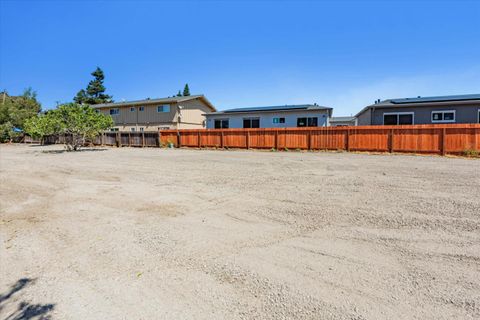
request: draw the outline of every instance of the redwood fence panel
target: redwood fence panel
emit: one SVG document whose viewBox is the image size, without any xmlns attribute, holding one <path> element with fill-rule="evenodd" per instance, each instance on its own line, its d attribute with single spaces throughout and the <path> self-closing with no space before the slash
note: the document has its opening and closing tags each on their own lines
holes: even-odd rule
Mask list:
<svg viewBox="0 0 480 320">
<path fill-rule="evenodd" d="M 458 154 L 476 152 L 480 152 L 480 124 L 440 124 L 436 125 L 369 126 L 345 127 L 276 128 L 244 129 L 204 129 L 162 130 L 158 132 L 105 132 L 88 143 L 96 145 L 119 146 L 158 147 L 172 144 L 176 147 L 190 147 L 271 149 L 282 150 L 288 149 L 317 150 L 335 150 L 358 151 L 414 153 L 439 154 Z M 72 135 L 48 136 L 43 139 L 45 144 L 62 143 L 72 139 Z M 22 139 L 27 143 L 38 142 L 27 136 Z"/>
<path fill-rule="evenodd" d="M 442 154 L 459 154 L 471 150 L 480 150 L 480 124 L 439 124 L 437 125 L 368 126 L 347 127 L 273 128 L 247 129 L 196 129 L 174 130 L 161 130 L 159 134 L 160 144 L 164 145 L 172 143 L 177 147 L 210 147 L 233 148 L 273 149 L 332 150 L 383 152 Z"/>
</svg>

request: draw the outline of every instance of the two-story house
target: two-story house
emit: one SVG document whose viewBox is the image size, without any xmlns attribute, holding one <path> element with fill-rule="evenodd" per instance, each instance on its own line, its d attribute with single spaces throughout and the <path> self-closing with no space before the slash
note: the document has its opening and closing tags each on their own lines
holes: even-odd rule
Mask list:
<svg viewBox="0 0 480 320">
<path fill-rule="evenodd" d="M 113 131 L 157 131 L 160 129 L 192 129 L 205 128 L 206 124 L 206 114 L 216 111 L 215 107 L 211 104 L 205 96 L 200 95 L 173 97 L 154 99 L 150 99 L 93 105 L 100 112 L 112 116 L 114 123 Z"/>
</svg>

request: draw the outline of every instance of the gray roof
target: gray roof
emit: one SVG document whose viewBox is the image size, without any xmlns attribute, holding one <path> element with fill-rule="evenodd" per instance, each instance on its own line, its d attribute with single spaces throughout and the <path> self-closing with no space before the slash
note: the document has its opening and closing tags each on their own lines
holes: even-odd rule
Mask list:
<svg viewBox="0 0 480 320">
<path fill-rule="evenodd" d="M 325 110 L 331 112 L 332 108 L 316 105 L 318 104 L 304 104 L 302 105 L 291 105 L 271 106 L 255 107 L 237 108 L 229 109 L 221 111 L 208 114 L 209 115 L 227 114 L 238 113 L 251 113 L 268 112 L 283 111 L 281 112 L 297 111 L 306 110 L 304 111 Z"/>
<path fill-rule="evenodd" d="M 109 103 L 92 105 L 93 108 L 99 108 L 116 107 L 136 105 L 162 103 L 176 103 L 189 100 L 200 99 L 202 100 L 210 107 L 215 111 L 216 109 L 204 95 L 193 95 L 189 96 L 179 96 L 163 98 L 148 99 L 128 101 Z"/>
<path fill-rule="evenodd" d="M 331 122 L 350 122 L 355 120 L 357 118 L 353 116 L 340 116 L 338 117 L 332 117 L 328 120 Z"/>
<path fill-rule="evenodd" d="M 361 111 L 356 114 L 356 118 L 357 117 L 364 112 L 370 108 L 378 108 L 413 107 L 432 106 L 432 105 L 452 102 L 463 103 L 467 104 L 480 102 L 480 94 L 467 94 L 465 95 L 436 96 L 426 97 L 406 98 L 390 99 L 384 100 L 374 104 L 364 107 Z"/>
<path fill-rule="evenodd" d="M 432 102 L 455 101 L 476 100 L 480 100 L 480 94 L 469 94 L 465 95 L 457 95 L 443 96 L 421 97 L 419 96 L 415 98 L 409 98 L 393 99 L 387 100 L 394 104 L 413 103 Z"/>
</svg>

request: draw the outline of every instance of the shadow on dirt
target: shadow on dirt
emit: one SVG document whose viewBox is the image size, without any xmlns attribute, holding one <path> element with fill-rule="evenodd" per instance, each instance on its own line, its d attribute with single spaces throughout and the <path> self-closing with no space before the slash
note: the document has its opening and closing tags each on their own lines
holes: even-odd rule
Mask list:
<svg viewBox="0 0 480 320">
<path fill-rule="evenodd" d="M 88 152 L 105 151 L 108 149 L 102 148 L 86 148 L 78 150 L 74 151 L 60 150 L 46 150 L 40 151 L 43 153 L 50 154 L 54 154 L 69 153 Z"/>
<path fill-rule="evenodd" d="M 50 314 L 53 310 L 55 306 L 54 304 L 31 304 L 30 302 L 24 301 L 19 302 L 15 309 L 14 305 L 18 299 L 10 300 L 12 298 L 23 289 L 35 283 L 35 279 L 23 278 L 15 283 L 7 292 L 0 294 L 0 318 L 7 320 L 48 320 L 52 318 Z M 7 316 L 3 314 L 3 309 L 8 309 L 10 314 Z"/>
</svg>

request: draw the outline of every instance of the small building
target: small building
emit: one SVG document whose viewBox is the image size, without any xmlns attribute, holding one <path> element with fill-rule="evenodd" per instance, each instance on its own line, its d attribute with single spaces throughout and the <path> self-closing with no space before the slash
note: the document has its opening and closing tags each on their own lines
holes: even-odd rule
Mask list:
<svg viewBox="0 0 480 320">
<path fill-rule="evenodd" d="M 424 124 L 459 123 L 480 123 L 480 94 L 470 94 L 468 95 L 460 95 L 444 96 L 391 99 L 377 102 L 362 109 L 356 116 L 358 125 L 401 125 Z"/>
<path fill-rule="evenodd" d="M 329 125 L 333 127 L 340 126 L 355 126 L 357 125 L 357 121 L 356 117 L 350 116 L 341 116 L 339 117 L 331 117 L 329 120 Z"/>
<path fill-rule="evenodd" d="M 307 104 L 303 105 L 290 105 L 243 108 L 237 108 L 206 114 L 207 122 L 207 128 L 213 129 L 236 128 L 275 128 L 298 127 L 320 127 L 328 126 L 328 120 L 332 113 L 332 108 L 320 106 L 316 104 Z"/>
<path fill-rule="evenodd" d="M 184 96 L 121 102 L 101 104 L 91 106 L 105 114 L 111 115 L 114 121 L 114 126 L 111 131 L 157 131 L 160 129 L 192 129 L 205 128 L 205 114 L 216 111 L 215 107 L 211 104 L 205 96 L 201 95 L 194 95 L 190 96 Z"/>
</svg>

